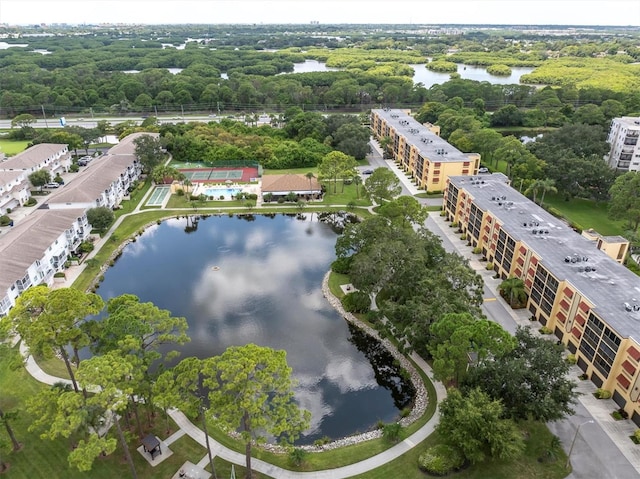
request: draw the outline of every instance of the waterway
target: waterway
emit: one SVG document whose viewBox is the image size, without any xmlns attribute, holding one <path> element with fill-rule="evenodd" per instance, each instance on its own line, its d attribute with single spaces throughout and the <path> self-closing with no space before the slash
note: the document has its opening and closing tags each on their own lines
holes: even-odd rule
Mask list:
<svg viewBox="0 0 640 479">
<path fill-rule="evenodd" d="M 106 272 L 97 292 L 106 299 L 128 292 L 188 320 L 191 342 L 178 348 L 182 357 L 194 356 L 202 358 L 220 354 L 229 346 L 253 343 L 287 351 L 287 359 L 298 385 L 295 390 L 296 401 L 312 413 L 311 426 L 298 443 L 308 444 L 324 436 L 335 439 L 374 429 L 378 421 L 389 422 L 398 420 L 400 410 L 410 404 L 413 393 L 412 386 L 402 379 L 392 359 L 380 345 L 349 325 L 327 302 L 321 291 L 322 278 L 335 258 L 336 233 L 326 224 L 318 222 L 316 215 L 302 217 L 249 215 L 230 217 L 226 215 L 199 219 L 172 219 L 151 227 L 134 242 L 128 245 L 114 266 Z"/>
</svg>

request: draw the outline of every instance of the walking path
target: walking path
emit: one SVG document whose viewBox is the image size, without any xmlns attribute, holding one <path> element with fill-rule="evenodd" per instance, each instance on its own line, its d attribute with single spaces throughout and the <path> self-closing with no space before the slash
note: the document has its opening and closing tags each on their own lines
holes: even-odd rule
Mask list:
<svg viewBox="0 0 640 479">
<path fill-rule="evenodd" d="M 583 373 L 578 366 L 572 366 L 569 374 L 571 379 L 577 382 L 578 402 L 575 415 L 560 421 L 548 424 L 552 432 L 560 436 L 567 453 L 578 432 L 590 439 L 586 441 L 580 441 L 572 455 L 573 472 L 568 478 L 580 479 L 605 477 L 625 479 L 640 478 L 640 448 L 631 441 L 629 437 L 638 427 L 630 420 L 615 420 L 610 414 L 620 407 L 611 399 L 603 400 L 594 398 L 593 394 L 597 387 L 590 381 L 579 381 L 578 376 Z M 500 323 L 505 329 L 515 332 L 515 326 L 530 327 L 535 331 L 541 326 L 538 322 L 530 322 L 530 313 L 526 309 L 512 310 L 498 292 L 498 287 L 502 280 L 493 278 L 494 270 L 486 270 L 486 262 L 480 262 L 480 255 L 473 254 L 472 249 L 465 241 L 460 240 L 459 235 L 438 213 L 431 213 L 430 217 L 443 236 L 447 238 L 457 252 L 464 257 L 469 259 L 470 266 L 482 277 L 486 284 L 483 309 L 487 315 Z M 503 324 L 494 313 L 496 308 L 498 302 L 510 316 L 509 324 Z M 598 434 L 588 428 L 597 426 L 602 430 L 602 438 L 598 439 Z M 626 465 L 614 457 L 620 453 L 629 461 Z M 593 426 L 585 422 L 592 419 L 596 422 Z M 584 426 L 578 431 L 578 425 Z M 582 457 L 578 454 L 582 449 Z M 585 467 L 586 462 L 590 467 Z"/>
<path fill-rule="evenodd" d="M 609 477 L 632 478 L 640 477 L 640 449 L 632 443 L 629 437 L 636 429 L 635 424 L 628 420 L 617 421 L 611 417 L 611 412 L 619 408 L 612 400 L 596 400 L 591 394 L 597 388 L 589 381 L 580 381 L 577 388 L 582 394 L 579 398 L 579 412 L 587 415 L 573 417 L 550 425 L 551 430 L 562 437 L 565 448 L 578 437 L 577 423 L 584 424 L 584 418 L 593 418 L 613 444 L 600 445 L 591 441 L 578 441 L 573 456 L 582 448 L 586 450 L 587 459 L 602 464 L 599 468 L 578 472 L 583 465 L 574 460 L 574 472 L 569 476 L 574 478 L 601 477 L 601 473 L 606 470 Z M 256 459 L 251 460 L 255 470 L 272 477 L 283 478 L 340 479 L 363 473 L 376 468 L 402 455 L 432 433 L 438 418 L 437 412 L 422 428 L 404 441 L 378 455 L 351 465 L 329 470 L 299 473 L 282 469 Z M 498 294 L 499 279 L 493 278 L 493 271 L 487 271 L 483 262 L 479 261 L 479 256 L 472 253 L 472 248 L 459 239 L 459 235 L 437 214 L 431 214 L 429 221 L 433 221 L 442 234 L 451 243 L 449 247 L 468 259 L 470 265 L 485 281 L 485 303 L 483 308 L 488 315 L 493 317 L 492 310 L 500 304 L 509 314 L 512 320 L 502 326 L 513 332 L 516 326 L 531 326 L 528 310 L 512 310 Z M 178 410 L 169 413 L 181 429 L 166 440 L 173 442 L 186 433 L 205 448 L 205 434 Z M 139 213 L 154 190 L 150 188 L 132 212 L 119 217 L 103 237 L 96 241 L 94 249 L 86 258 L 93 258 L 126 217 Z M 39 381 L 48 384 L 71 381 L 52 376 L 44 372 L 27 352 L 25 345 L 21 344 L 21 351 L 26 358 L 26 370 Z M 236 464 L 244 465 L 245 455 L 228 449 L 211 438 L 210 443 L 214 454 Z M 386 161 L 389 168 L 394 171 L 407 190 L 416 195 L 419 191 L 403 171 L 398 168 L 393 161 Z M 633 467 L 625 469 L 623 464 L 621 473 L 615 473 L 609 460 L 619 450 Z M 82 266 L 73 266 L 66 270 L 66 282 L 53 285 L 57 287 L 70 286 L 83 270 Z M 431 379 L 432 374 L 428 365 L 418 356 L 411 357 Z M 220 213 L 228 208 L 221 207 L 210 210 L 202 210 L 203 213 Z M 445 393 L 441 384 L 435 383 L 439 398 L 443 397 Z M 576 378 L 582 372 L 574 365 L 571 374 Z M 189 214 L 185 209 L 174 209 L 173 211 Z M 24 208 L 25 217 L 31 209 Z M 208 462 L 207 456 L 199 462 Z M 588 423 L 583 429 L 587 434 Z M 332 205 L 340 208 L 345 205 Z M 368 208 L 373 213 L 373 206 Z"/>
<path fill-rule="evenodd" d="M 271 477 L 281 479 L 342 479 L 365 473 L 381 466 L 399 457 L 413 448 L 430 435 L 434 430 L 439 418 L 437 410 L 426 424 L 408 438 L 383 452 L 360 462 L 338 468 L 323 471 L 303 472 L 297 472 L 284 469 L 252 457 L 252 468 L 256 471 Z M 180 429 L 166 440 L 167 444 L 172 443 L 184 434 L 188 435 L 202 446 L 206 447 L 205 433 L 189 420 L 181 411 L 175 409 L 168 412 Z M 21 352 L 26 358 L 26 369 L 34 378 L 43 383 L 51 385 L 61 381 L 70 383 L 70 381 L 52 376 L 44 372 L 30 355 L 25 345 L 21 343 Z M 234 451 L 219 443 L 213 437 L 208 438 L 213 455 L 235 464 L 244 465 L 246 460 L 245 454 Z M 154 189 L 150 189 L 140 201 L 138 205 L 132 212 L 119 217 L 105 235 L 96 242 L 94 250 L 88 255 L 87 259 L 92 258 L 100 249 L 125 218 L 140 211 L 140 206 L 145 204 Z M 440 383 L 435 381 L 430 367 L 423 359 L 414 353 L 410 357 L 416 364 L 432 381 L 436 389 L 436 398 L 431 399 L 437 401 L 447 395 L 444 386 Z M 66 282 L 55 286 L 62 287 L 73 283 L 82 270 L 82 266 L 76 266 L 68 269 Z M 207 455 L 199 462 L 205 464 L 209 461 Z"/>
</svg>

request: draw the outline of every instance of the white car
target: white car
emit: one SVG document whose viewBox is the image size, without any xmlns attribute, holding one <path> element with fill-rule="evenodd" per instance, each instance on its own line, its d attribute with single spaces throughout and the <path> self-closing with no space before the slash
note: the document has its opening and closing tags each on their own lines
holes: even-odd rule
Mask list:
<svg viewBox="0 0 640 479">
<path fill-rule="evenodd" d="M 46 188 L 57 188 L 61 185 L 59 183 L 55 182 L 50 182 L 46 184 L 43 186 Z"/>
</svg>

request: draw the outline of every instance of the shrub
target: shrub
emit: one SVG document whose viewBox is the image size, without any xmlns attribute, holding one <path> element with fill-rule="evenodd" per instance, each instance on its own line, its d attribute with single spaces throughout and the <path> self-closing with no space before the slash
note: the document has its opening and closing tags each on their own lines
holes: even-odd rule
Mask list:
<svg viewBox="0 0 640 479">
<path fill-rule="evenodd" d="M 331 440 L 329 437 L 325 436 L 321 438 L 316 440 L 315 440 L 313 444 L 316 446 L 320 446 L 328 444 L 332 441 Z"/>
<path fill-rule="evenodd" d="M 299 467 L 304 463 L 305 459 L 308 454 L 308 452 L 303 449 L 299 448 L 293 448 L 289 453 L 289 459 L 292 464 Z"/>
<path fill-rule="evenodd" d="M 93 243 L 89 241 L 84 241 L 80 244 L 79 248 L 82 253 L 88 253 L 94 250 L 95 247 Z"/>
<path fill-rule="evenodd" d="M 446 475 L 459 469 L 464 465 L 465 459 L 461 452 L 457 449 L 451 446 L 444 444 L 439 444 L 428 449 L 419 456 L 418 463 L 419 468 L 430 474 L 442 476 Z"/>
<path fill-rule="evenodd" d="M 256 200 L 258 199 L 258 195 L 254 193 L 253 193 L 245 195 L 247 196 L 245 197 L 250 200 Z"/>
<path fill-rule="evenodd" d="M 277 199 L 277 203 L 282 204 L 286 203 L 285 202 L 285 198 L 281 196 Z"/>
<path fill-rule="evenodd" d="M 446 216 L 446 211 L 442 210 L 440 212 L 440 216 L 442 217 Z"/>
<path fill-rule="evenodd" d="M 472 252 L 475 254 L 481 254 L 482 252 L 482 248 L 478 246 L 478 247 L 473 248 Z"/>
<path fill-rule="evenodd" d="M 25 206 L 33 206 L 37 204 L 37 200 L 35 198 L 31 197 L 29 197 L 29 198 L 25 204 Z"/>
<path fill-rule="evenodd" d="M 7 215 L 8 214 L 12 213 L 12 209 L 11 208 L 7 208 L 6 211 Z"/>
<path fill-rule="evenodd" d="M 381 312 L 377 310 L 370 310 L 365 313 L 365 320 L 372 324 L 375 324 L 379 322 L 382 316 Z"/>
<path fill-rule="evenodd" d="M 70 172 L 71 172 L 75 173 L 79 171 L 79 165 L 77 163 L 73 163 L 70 167 Z"/>
<path fill-rule="evenodd" d="M 185 195 L 185 191 L 182 189 L 177 189 L 176 192 L 177 196 L 183 196 Z"/>
<path fill-rule="evenodd" d="M 341 274 L 347 274 L 349 273 L 352 261 L 352 257 L 338 257 L 331 265 L 331 270 L 336 273 Z"/>
<path fill-rule="evenodd" d="M 0 217 L 0 226 L 6 226 L 10 224 L 11 223 L 11 219 L 9 216 L 5 215 L 1 216 Z"/>
<path fill-rule="evenodd" d="M 598 388 L 594 394 L 595 397 L 599 399 L 607 399 L 611 398 L 612 394 L 611 392 L 607 390 L 602 388 Z"/>
<path fill-rule="evenodd" d="M 640 429 L 636 429 L 633 434 L 633 436 L 640 444 Z"/>
<path fill-rule="evenodd" d="M 64 272 L 58 272 L 54 273 L 54 278 L 66 278 L 66 276 Z"/>
<path fill-rule="evenodd" d="M 464 233 L 460 235 L 460 239 L 462 240 L 466 240 L 467 239 L 467 235 Z"/>
<path fill-rule="evenodd" d="M 454 227 L 458 227 L 458 223 L 456 222 L 452 222 L 450 226 L 456 228 Z"/>
<path fill-rule="evenodd" d="M 492 262 L 488 262 L 486 266 L 485 267 L 486 270 L 493 270 L 494 266 L 494 263 Z"/>
<path fill-rule="evenodd" d="M 358 291 L 354 291 L 344 296 L 341 300 L 343 306 L 347 312 L 356 313 L 363 313 L 367 312 L 370 308 L 371 300 L 368 294 Z"/>
<path fill-rule="evenodd" d="M 577 358 L 575 354 L 569 354 L 566 359 L 569 364 L 573 365 L 577 363 Z"/>
<path fill-rule="evenodd" d="M 384 425 L 382 429 L 383 438 L 391 442 L 397 442 L 399 439 L 400 433 L 402 430 L 402 426 L 398 423 L 392 423 Z"/>
<path fill-rule="evenodd" d="M 549 335 L 553 333 L 553 330 L 545 326 L 544 326 L 539 329 L 539 333 L 545 335 Z"/>
</svg>

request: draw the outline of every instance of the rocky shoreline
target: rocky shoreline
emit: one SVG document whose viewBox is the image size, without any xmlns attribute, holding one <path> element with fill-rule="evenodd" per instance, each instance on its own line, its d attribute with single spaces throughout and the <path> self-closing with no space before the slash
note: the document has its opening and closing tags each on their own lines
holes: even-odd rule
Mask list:
<svg viewBox="0 0 640 479">
<path fill-rule="evenodd" d="M 415 395 L 413 407 L 409 415 L 398 421 L 403 427 L 407 427 L 423 415 L 428 403 L 428 395 L 423 380 L 414 365 L 387 339 L 381 339 L 377 331 L 361 321 L 352 314 L 345 311 L 340 300 L 330 291 L 329 284 L 330 271 L 325 274 L 322 284 L 322 291 L 324 296 L 333 307 L 350 323 L 354 325 L 381 343 L 409 374 L 412 383 L 415 389 Z M 322 445 L 315 445 L 301 446 L 298 448 L 311 452 L 321 452 L 355 444 L 382 437 L 382 432 L 379 428 L 362 434 L 350 436 Z M 287 451 L 282 446 L 270 444 L 260 446 L 265 450 L 276 453 L 283 453 Z"/>
</svg>

